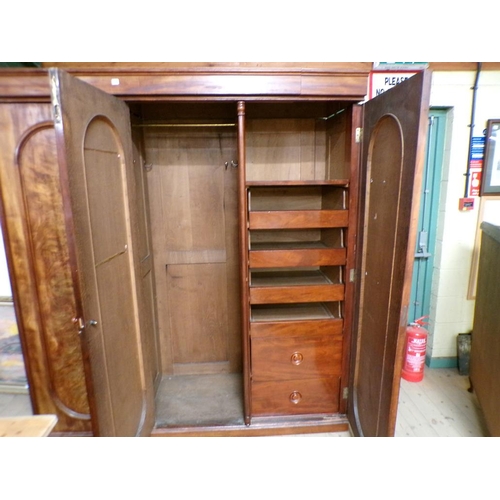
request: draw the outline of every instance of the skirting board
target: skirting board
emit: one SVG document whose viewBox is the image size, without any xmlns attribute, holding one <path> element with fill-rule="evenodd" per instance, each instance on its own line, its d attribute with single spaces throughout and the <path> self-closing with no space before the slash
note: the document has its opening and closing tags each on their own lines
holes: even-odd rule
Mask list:
<svg viewBox="0 0 500 500">
<path fill-rule="evenodd" d="M 426 357 L 426 366 L 430 368 L 458 368 L 458 361 L 456 356 L 454 357 L 433 357 L 435 358 Z"/>
</svg>

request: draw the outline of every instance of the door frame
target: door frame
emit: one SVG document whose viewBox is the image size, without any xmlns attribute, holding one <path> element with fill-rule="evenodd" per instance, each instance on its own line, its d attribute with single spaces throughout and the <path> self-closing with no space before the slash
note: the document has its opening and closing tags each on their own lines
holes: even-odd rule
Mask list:
<svg viewBox="0 0 500 500">
<path fill-rule="evenodd" d="M 437 243 L 437 230 L 439 214 L 442 199 L 441 186 L 443 175 L 444 157 L 449 119 L 450 108 L 431 107 L 429 111 L 429 125 L 426 149 L 426 160 L 422 185 L 421 201 L 419 215 L 417 240 L 415 249 L 416 261 L 413 274 L 409 313 L 409 321 L 413 321 L 422 316 L 429 316 L 430 311 L 432 283 L 435 278 L 434 274 L 434 262 Z M 417 279 L 418 281 L 423 257 L 417 258 L 418 253 L 430 254 L 426 259 L 427 265 L 424 269 L 423 285 L 425 297 L 421 309 L 417 312 L 416 301 L 419 293 Z M 423 247 L 419 238 L 420 232 L 425 229 L 427 233 L 427 244 Z M 426 202 L 427 194 L 430 201 L 428 206 Z M 424 216 L 428 225 L 424 226 Z M 429 214 L 425 218 L 425 213 Z"/>
</svg>

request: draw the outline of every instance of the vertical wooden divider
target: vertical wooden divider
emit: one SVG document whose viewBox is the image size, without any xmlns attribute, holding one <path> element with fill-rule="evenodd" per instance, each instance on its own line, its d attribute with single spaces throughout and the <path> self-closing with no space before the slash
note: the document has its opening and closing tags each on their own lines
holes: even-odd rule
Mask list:
<svg viewBox="0 0 500 500">
<path fill-rule="evenodd" d="M 248 267 L 248 239 L 246 177 L 246 157 L 245 128 L 245 102 L 239 101 L 237 105 L 238 123 L 238 154 L 239 176 L 238 190 L 239 230 L 240 256 L 241 295 L 242 305 L 242 343 L 244 399 L 244 417 L 246 426 L 250 424 L 251 403 L 250 396 L 250 365 L 249 326 L 250 316 L 249 312 Z"/>
</svg>

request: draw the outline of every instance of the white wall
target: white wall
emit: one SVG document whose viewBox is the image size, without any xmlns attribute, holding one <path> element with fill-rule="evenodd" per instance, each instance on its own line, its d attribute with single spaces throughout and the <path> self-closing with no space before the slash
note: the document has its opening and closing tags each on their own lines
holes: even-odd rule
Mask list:
<svg viewBox="0 0 500 500">
<path fill-rule="evenodd" d="M 469 140 L 473 91 L 475 72 L 434 72 L 432 76 L 431 99 L 431 107 L 449 107 L 451 118 L 449 125 L 442 179 L 440 209 L 437 232 L 435 264 L 430 310 L 429 339 L 428 355 L 432 358 L 453 357 L 457 355 L 456 340 L 458 333 L 471 332 L 473 325 L 474 301 L 467 298 L 480 199 L 475 198 L 475 207 L 473 211 L 463 212 L 459 210 L 459 199 L 464 196 L 465 176 L 469 154 Z M 500 71 L 485 71 L 480 74 L 477 91 L 474 136 L 482 136 L 487 120 L 493 118 L 500 118 Z"/>
</svg>

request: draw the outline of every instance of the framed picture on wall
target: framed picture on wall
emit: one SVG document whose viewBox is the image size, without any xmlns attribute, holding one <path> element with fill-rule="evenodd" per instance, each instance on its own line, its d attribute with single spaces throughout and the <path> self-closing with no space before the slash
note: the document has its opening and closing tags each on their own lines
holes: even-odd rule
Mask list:
<svg viewBox="0 0 500 500">
<path fill-rule="evenodd" d="M 487 123 L 487 129 L 482 178 L 481 192 L 481 196 L 494 196 L 500 195 L 500 119 L 490 119 Z"/>
</svg>

